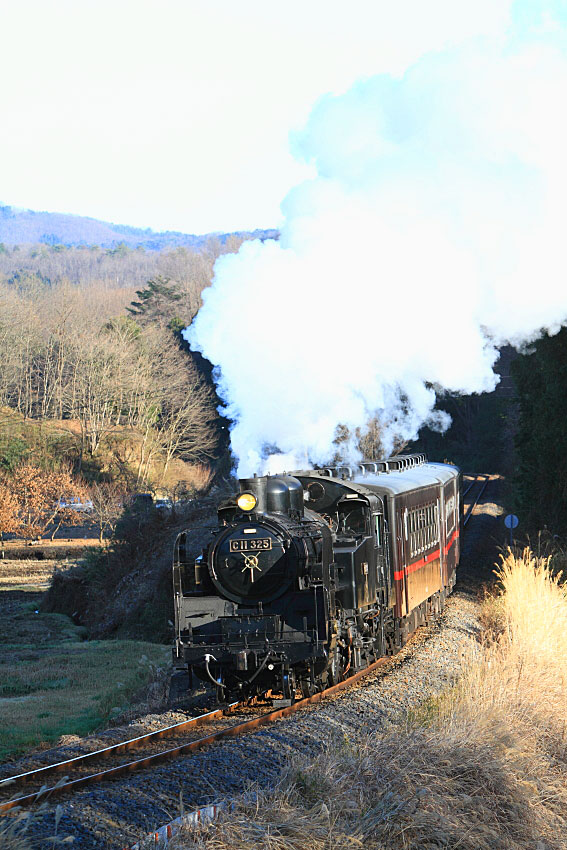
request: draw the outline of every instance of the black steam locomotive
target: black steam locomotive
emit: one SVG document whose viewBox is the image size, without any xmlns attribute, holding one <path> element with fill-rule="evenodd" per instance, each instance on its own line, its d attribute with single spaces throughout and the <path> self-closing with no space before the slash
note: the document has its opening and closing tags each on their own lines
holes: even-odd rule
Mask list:
<svg viewBox="0 0 567 850">
<path fill-rule="evenodd" d="M 348 467 L 326 468 L 241 480 L 239 494 L 218 507 L 218 526 L 209 545 L 197 559 L 189 557 L 186 531 L 176 540 L 173 566 L 176 640 L 173 656 L 177 682 L 188 686 L 194 675 L 215 685 L 220 700 L 270 694 L 282 700 L 294 700 L 299 688 L 304 696 L 335 683 L 401 647 L 416 628 L 437 616 L 454 584 L 459 555 L 460 473 L 453 465 L 427 463 L 423 455 L 410 455 Z"/>
</svg>

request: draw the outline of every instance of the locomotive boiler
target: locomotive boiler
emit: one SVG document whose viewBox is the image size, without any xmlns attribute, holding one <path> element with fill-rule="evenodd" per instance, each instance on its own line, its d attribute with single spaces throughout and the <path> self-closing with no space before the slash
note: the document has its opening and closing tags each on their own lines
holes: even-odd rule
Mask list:
<svg viewBox="0 0 567 850">
<path fill-rule="evenodd" d="M 186 531 L 176 540 L 173 565 L 176 641 L 173 653 L 175 690 L 189 686 L 193 674 L 215 686 L 220 700 L 266 695 L 288 702 L 333 684 L 400 648 L 417 627 L 437 616 L 454 584 L 459 555 L 460 472 L 452 465 L 428 463 L 423 455 L 409 455 L 347 467 L 332 467 L 240 480 L 240 492 L 218 507 L 218 525 L 212 532 L 210 543 L 196 559 L 188 549 Z"/>
</svg>

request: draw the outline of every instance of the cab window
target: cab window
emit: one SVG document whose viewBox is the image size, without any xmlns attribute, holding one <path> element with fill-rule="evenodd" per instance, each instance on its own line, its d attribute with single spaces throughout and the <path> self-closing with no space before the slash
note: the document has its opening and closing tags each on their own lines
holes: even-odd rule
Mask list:
<svg viewBox="0 0 567 850">
<path fill-rule="evenodd" d="M 338 532 L 347 535 L 363 535 L 367 533 L 366 511 L 362 505 L 352 504 L 342 504 L 339 510 L 339 527 Z"/>
</svg>

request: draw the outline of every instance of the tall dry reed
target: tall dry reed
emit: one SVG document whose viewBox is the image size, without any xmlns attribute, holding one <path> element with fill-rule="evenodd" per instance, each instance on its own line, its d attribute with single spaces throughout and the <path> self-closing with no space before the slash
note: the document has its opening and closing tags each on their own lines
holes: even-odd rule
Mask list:
<svg viewBox="0 0 567 850">
<path fill-rule="evenodd" d="M 496 599 L 485 602 L 486 621 L 490 626 L 478 651 L 467 658 L 460 683 L 448 697 L 440 702 L 439 721 L 462 730 L 471 725 L 477 735 L 482 730 L 494 734 L 498 728 L 514 731 L 532 745 L 551 756 L 564 758 L 566 749 L 567 687 L 567 591 L 561 575 L 554 572 L 550 565 L 550 558 L 536 558 L 528 548 L 519 555 L 508 550 L 496 571 L 500 592 Z"/>
</svg>

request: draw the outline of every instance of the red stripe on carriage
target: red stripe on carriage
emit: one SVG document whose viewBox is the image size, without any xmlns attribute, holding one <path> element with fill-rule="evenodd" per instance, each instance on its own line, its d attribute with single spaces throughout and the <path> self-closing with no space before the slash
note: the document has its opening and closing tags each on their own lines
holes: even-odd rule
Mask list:
<svg viewBox="0 0 567 850">
<path fill-rule="evenodd" d="M 456 539 L 456 538 L 460 536 L 460 531 L 458 527 L 457 527 L 451 536 L 449 540 L 444 549 L 444 554 L 447 555 L 449 550 L 453 544 Z"/>
<path fill-rule="evenodd" d="M 402 579 L 405 575 L 409 575 L 440 557 L 441 551 L 439 547 L 438 549 L 412 564 L 408 565 L 401 570 L 394 573 L 394 579 L 398 581 Z M 459 535 L 459 530 L 458 528 L 454 531 L 444 549 L 444 554 L 447 555 L 451 547 Z"/>
</svg>

